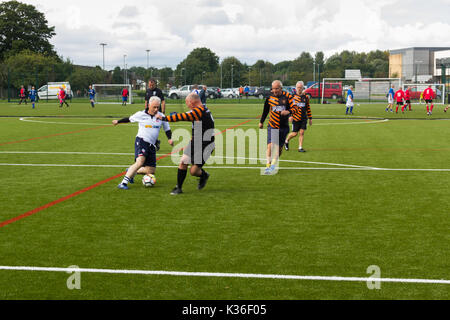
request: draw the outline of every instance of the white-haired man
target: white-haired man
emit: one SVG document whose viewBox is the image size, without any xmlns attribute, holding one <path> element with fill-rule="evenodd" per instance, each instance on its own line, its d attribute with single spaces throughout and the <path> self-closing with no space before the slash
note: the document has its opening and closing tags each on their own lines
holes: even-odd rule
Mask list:
<svg viewBox="0 0 450 320">
<path fill-rule="evenodd" d="M 310 106 L 310 102 L 308 96 L 304 92 L 304 81 L 298 81 L 296 85 L 296 93 L 293 98 L 293 106 L 292 119 L 292 131 L 287 137 L 284 145 L 287 152 L 289 149 L 289 141 L 293 138 L 299 135 L 299 152 L 306 152 L 303 148 L 304 134 L 307 129 L 308 118 L 309 120 L 309 125 L 312 126 L 312 116 Z"/>
<path fill-rule="evenodd" d="M 170 145 L 173 145 L 172 134 L 169 124 L 159 119 L 165 115 L 157 111 L 161 103 L 161 99 L 153 95 L 149 100 L 147 109 L 138 112 L 129 117 L 118 120 L 113 120 L 112 122 L 115 126 L 121 123 L 139 122 L 139 129 L 135 141 L 135 163 L 129 167 L 122 181 L 118 186 L 119 189 L 129 190 L 128 184 L 133 183 L 134 176 L 139 173 L 142 174 L 154 174 L 156 169 L 156 145 L 161 127 L 163 127 Z"/>
</svg>

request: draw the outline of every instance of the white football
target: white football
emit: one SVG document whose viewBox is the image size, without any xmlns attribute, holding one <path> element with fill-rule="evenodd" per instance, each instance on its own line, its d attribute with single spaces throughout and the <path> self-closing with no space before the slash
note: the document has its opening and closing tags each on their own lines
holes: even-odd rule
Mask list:
<svg viewBox="0 0 450 320">
<path fill-rule="evenodd" d="M 156 181 L 156 177 L 152 174 L 147 174 L 149 175 L 144 175 L 142 179 L 142 182 L 145 187 L 151 187 L 155 185 Z"/>
</svg>

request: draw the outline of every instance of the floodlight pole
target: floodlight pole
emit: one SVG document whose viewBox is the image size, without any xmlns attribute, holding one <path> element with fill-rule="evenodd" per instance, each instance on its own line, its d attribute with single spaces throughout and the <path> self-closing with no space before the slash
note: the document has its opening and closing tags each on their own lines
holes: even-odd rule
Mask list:
<svg viewBox="0 0 450 320">
<path fill-rule="evenodd" d="M 101 47 L 102 45 L 103 57 L 103 70 L 105 70 L 105 46 L 108 44 L 104 43 L 100 43 Z"/>
<path fill-rule="evenodd" d="M 222 70 L 223 60 L 222 63 L 220 66 L 220 87 L 223 88 L 223 85 L 222 78 L 223 80 L 222 75 Z"/>
<path fill-rule="evenodd" d="M 127 84 L 127 80 L 126 67 L 126 59 L 127 55 L 125 53 L 124 56 L 124 80 L 125 84 Z"/>
<path fill-rule="evenodd" d="M 231 88 L 233 88 L 233 70 L 234 66 L 232 63 L 231 68 Z"/>
<path fill-rule="evenodd" d="M 149 49 L 146 50 L 147 54 L 147 69 L 149 69 L 149 54 L 151 50 Z"/>
</svg>

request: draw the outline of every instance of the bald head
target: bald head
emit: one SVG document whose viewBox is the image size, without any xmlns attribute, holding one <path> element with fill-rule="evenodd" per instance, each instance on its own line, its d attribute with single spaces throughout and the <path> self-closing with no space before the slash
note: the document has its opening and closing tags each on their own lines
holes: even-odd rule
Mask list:
<svg viewBox="0 0 450 320">
<path fill-rule="evenodd" d="M 192 108 L 199 105 L 202 105 L 199 95 L 195 93 L 190 93 L 186 98 L 186 106 L 187 104 L 188 108 Z"/>
</svg>

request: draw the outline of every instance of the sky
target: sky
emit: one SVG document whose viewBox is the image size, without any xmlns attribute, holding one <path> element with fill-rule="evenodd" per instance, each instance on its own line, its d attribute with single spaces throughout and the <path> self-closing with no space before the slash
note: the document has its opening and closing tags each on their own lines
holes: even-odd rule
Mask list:
<svg viewBox="0 0 450 320">
<path fill-rule="evenodd" d="M 280 0 L 276 1 L 260 0 L 193 0 L 189 1 L 169 0 L 129 0 L 125 1 L 109 0 L 82 0 L 63 2 L 59 0 L 19 0 L 33 5 L 46 16 L 50 26 L 54 26 L 56 34 L 51 41 L 59 55 L 69 59 L 75 64 L 92 66 L 104 64 L 101 43 L 105 43 L 105 67 L 110 70 L 117 66 L 138 66 L 147 67 L 147 50 L 151 50 L 148 56 L 149 65 L 157 68 L 168 67 L 175 68 L 194 48 L 207 47 L 222 59 L 233 56 L 250 65 L 261 59 L 274 63 L 297 58 L 303 50 L 312 53 L 323 51 L 326 57 L 344 50 L 364 52 L 422 46 L 449 46 L 450 22 L 450 0 Z"/>
</svg>

